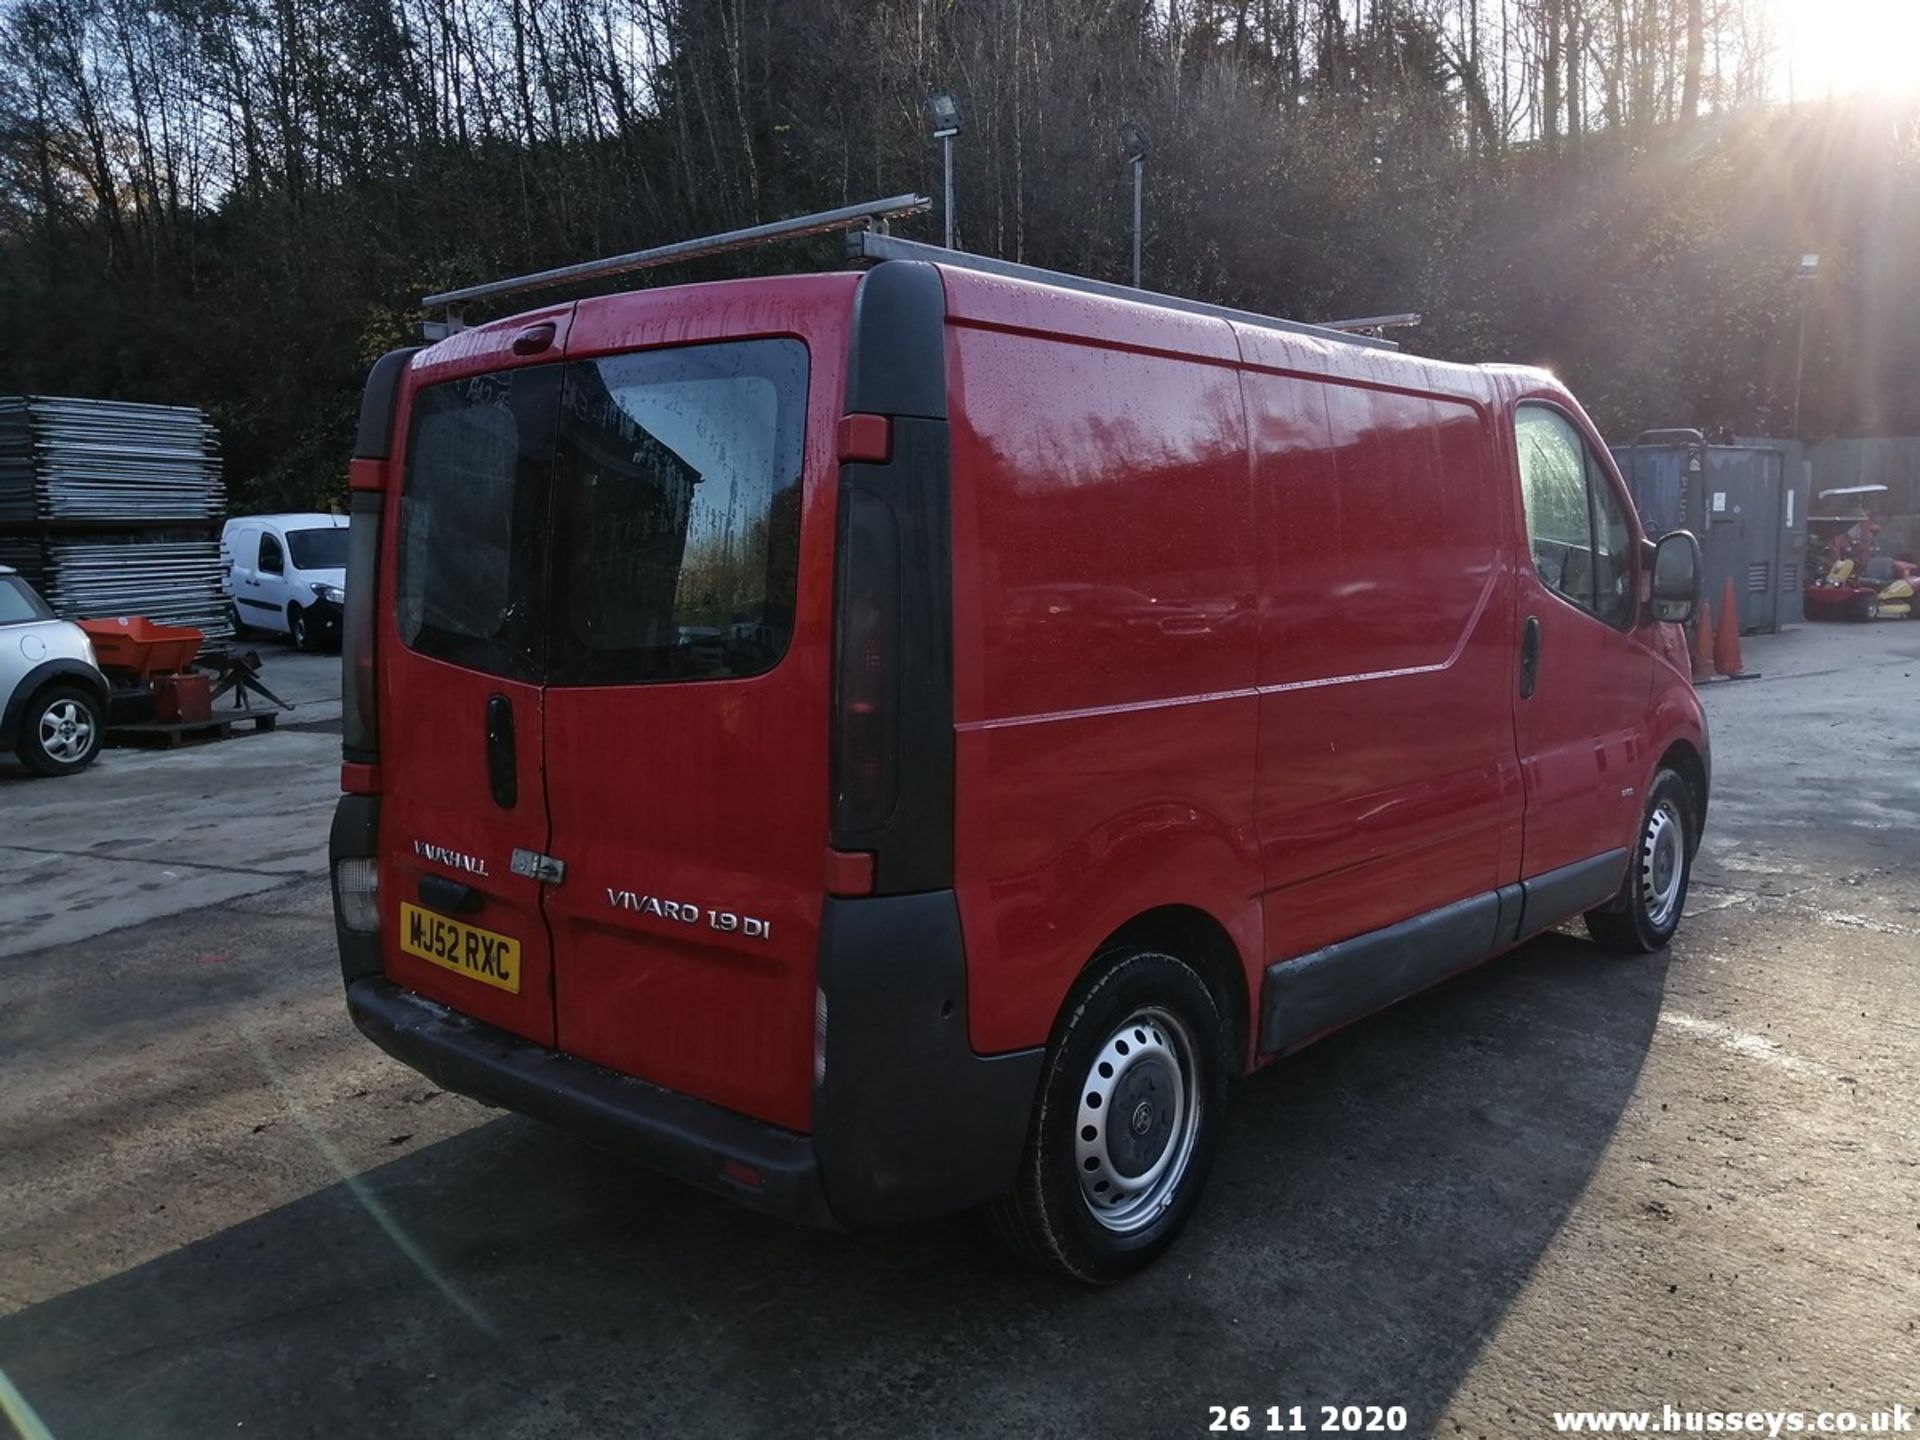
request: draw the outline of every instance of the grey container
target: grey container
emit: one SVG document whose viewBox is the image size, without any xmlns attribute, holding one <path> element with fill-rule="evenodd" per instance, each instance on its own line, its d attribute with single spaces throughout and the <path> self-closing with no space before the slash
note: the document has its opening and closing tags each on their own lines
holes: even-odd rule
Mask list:
<svg viewBox="0 0 1920 1440">
<path fill-rule="evenodd" d="M 1610 447 L 1649 534 L 1655 537 L 1671 529 L 1688 528 L 1702 541 L 1703 595 L 1714 609 L 1717 624 L 1726 580 L 1733 580 L 1741 633 L 1768 633 L 1803 622 L 1809 479 L 1804 463 L 1790 463 L 1783 447 L 1741 444 L 1713 445 L 1694 440 L 1660 438 L 1651 442 Z"/>
</svg>

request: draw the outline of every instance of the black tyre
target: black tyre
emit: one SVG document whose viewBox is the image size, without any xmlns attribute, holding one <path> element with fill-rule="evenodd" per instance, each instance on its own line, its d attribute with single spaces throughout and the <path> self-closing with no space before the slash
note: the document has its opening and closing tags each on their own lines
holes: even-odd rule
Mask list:
<svg viewBox="0 0 1920 1440">
<path fill-rule="evenodd" d="M 228 604 L 229 620 L 236 640 L 245 638 L 249 632 L 249 627 L 244 623 L 238 606 L 234 604 Z"/>
<path fill-rule="evenodd" d="M 1650 953 L 1667 945 L 1678 928 L 1690 882 L 1691 864 L 1698 838 L 1695 832 L 1698 809 L 1687 783 L 1678 772 L 1664 768 L 1656 774 L 1621 891 L 1608 907 L 1586 913 L 1585 923 L 1592 938 L 1606 947 L 1632 953 Z"/>
<path fill-rule="evenodd" d="M 90 765 L 99 753 L 105 732 L 104 711 L 99 701 L 85 689 L 69 685 L 53 685 L 37 693 L 25 708 L 15 740 L 17 756 L 31 769 L 43 776 L 58 776 L 76 773 Z"/>
<path fill-rule="evenodd" d="M 312 626 L 305 612 L 298 605 L 290 605 L 288 609 L 288 618 L 290 637 L 295 648 L 302 652 L 312 652 L 316 647 L 316 637 Z"/>
<path fill-rule="evenodd" d="M 1879 608 L 1876 597 L 1863 595 L 1855 598 L 1848 606 L 1849 617 L 1860 622 L 1872 621 L 1878 618 Z"/>
<path fill-rule="evenodd" d="M 1018 1253 L 1090 1284 L 1114 1283 L 1148 1264 L 1168 1247 L 1192 1215 L 1208 1177 L 1226 1103 L 1228 1047 L 1221 1017 L 1205 982 L 1190 966 L 1170 954 L 1132 949 L 1100 957 L 1094 978 L 1071 1003 L 1052 1043 L 1015 1193 L 995 1203 L 994 1213 L 1000 1232 Z"/>
</svg>

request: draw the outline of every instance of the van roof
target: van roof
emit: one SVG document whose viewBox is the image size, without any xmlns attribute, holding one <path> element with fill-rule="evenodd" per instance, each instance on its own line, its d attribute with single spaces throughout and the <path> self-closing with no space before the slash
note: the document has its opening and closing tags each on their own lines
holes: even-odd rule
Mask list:
<svg viewBox="0 0 1920 1440">
<path fill-rule="evenodd" d="M 1490 404 L 1505 381 L 1520 389 L 1548 389 L 1565 396 L 1564 386 L 1546 369 L 1508 363 L 1466 363 L 1410 354 L 1396 347 L 1315 326 L 1264 322 L 1261 318 L 1121 287 L 1074 288 L 958 263 L 931 261 L 943 279 L 948 319 L 1134 348 L 1189 353 L 1212 361 L 1290 370 Z M 864 277 L 850 271 L 825 271 L 698 282 L 607 292 L 510 314 L 455 331 L 414 354 L 413 370 L 434 370 L 472 345 L 477 334 L 524 326 L 532 320 L 589 307 L 668 303 L 683 315 L 698 297 L 717 308 L 744 309 L 743 297 L 770 298 L 784 290 L 817 287 L 825 280 L 852 282 Z M 883 259 L 881 265 L 921 262 Z"/>
<path fill-rule="evenodd" d="M 247 524 L 273 524 L 283 529 L 292 528 L 343 528 L 349 524 L 349 516 L 323 512 L 284 512 L 277 513 L 241 516 L 235 516 L 228 519 L 224 528 Z"/>
</svg>

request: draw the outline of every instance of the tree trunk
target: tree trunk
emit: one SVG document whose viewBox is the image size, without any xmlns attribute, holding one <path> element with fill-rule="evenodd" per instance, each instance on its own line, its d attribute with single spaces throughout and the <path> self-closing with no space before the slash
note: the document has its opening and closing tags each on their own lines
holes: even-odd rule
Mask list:
<svg viewBox="0 0 1920 1440">
<path fill-rule="evenodd" d="M 1704 57 L 1704 0 L 1686 0 L 1687 7 L 1684 79 L 1679 120 L 1683 125 L 1691 124 L 1696 117 L 1700 98 Z"/>
<path fill-rule="evenodd" d="M 1542 12 L 1545 30 L 1545 47 L 1543 65 L 1542 137 L 1550 150 L 1558 145 L 1562 100 L 1562 32 L 1564 0 L 1547 0 Z"/>
</svg>

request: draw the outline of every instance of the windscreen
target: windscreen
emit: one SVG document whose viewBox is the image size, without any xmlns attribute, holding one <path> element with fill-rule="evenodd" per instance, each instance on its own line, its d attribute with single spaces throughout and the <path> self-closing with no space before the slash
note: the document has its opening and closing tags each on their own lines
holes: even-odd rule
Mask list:
<svg viewBox="0 0 1920 1440">
<path fill-rule="evenodd" d="M 772 339 L 677 347 L 470 378 L 422 389 L 414 399 L 401 509 L 395 614 L 403 643 L 421 653 L 510 678 L 562 685 L 620 684 L 749 676 L 770 669 L 786 651 L 794 614 L 807 366 L 806 348 L 798 340 Z"/>
<path fill-rule="evenodd" d="M 343 525 L 336 527 L 314 527 L 286 532 L 293 565 L 302 571 L 344 569 L 346 564 L 348 528 Z"/>
</svg>

